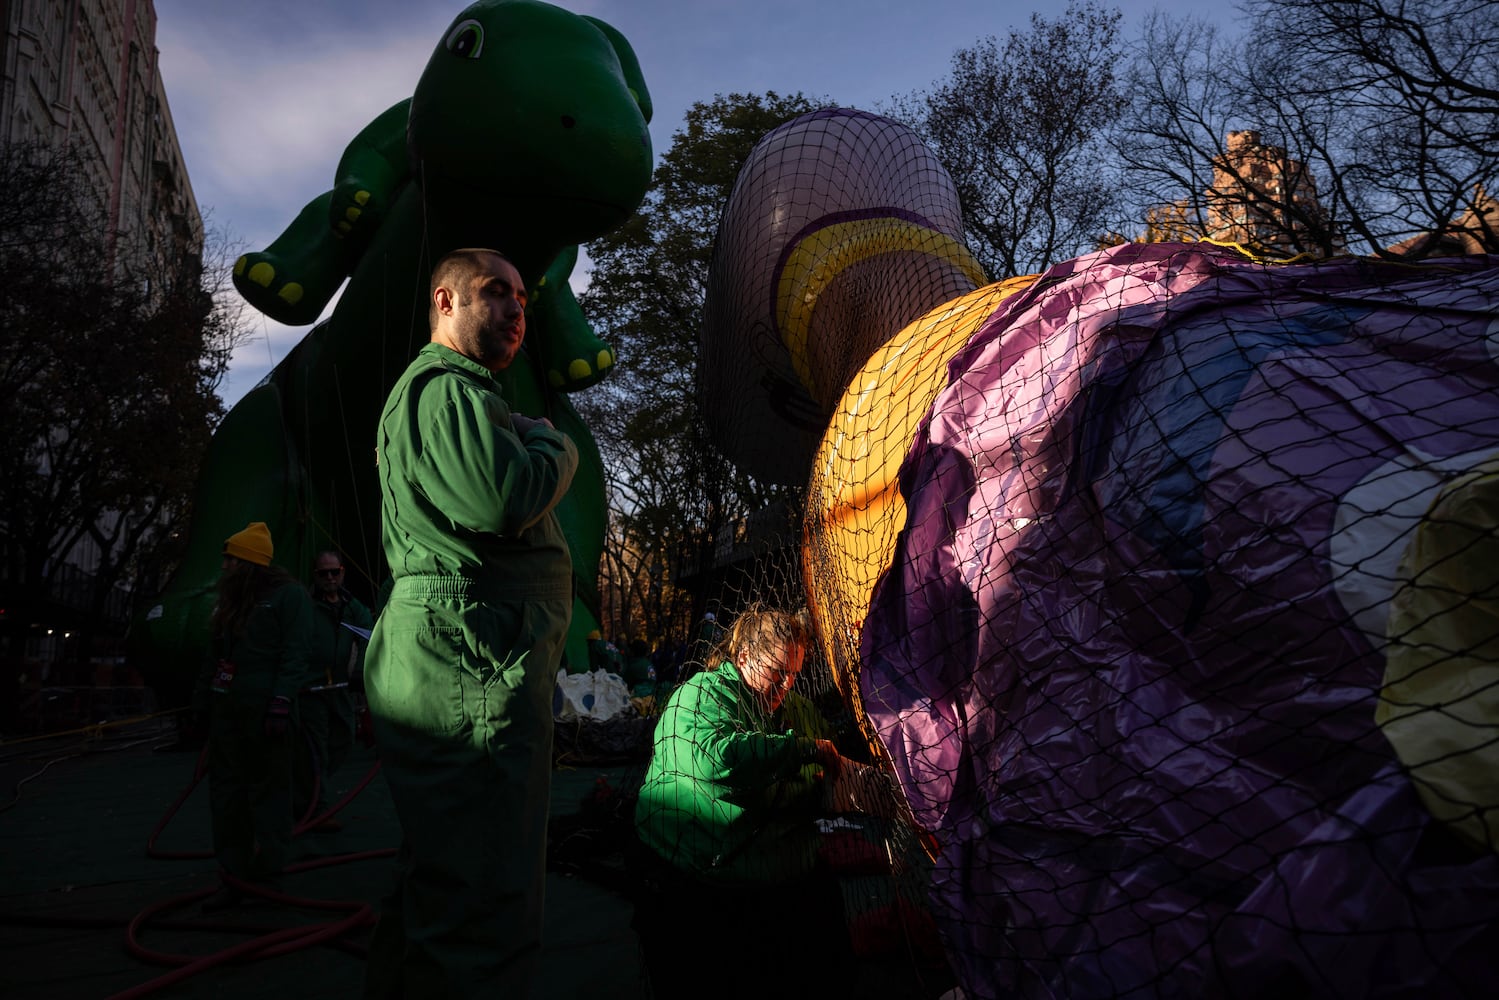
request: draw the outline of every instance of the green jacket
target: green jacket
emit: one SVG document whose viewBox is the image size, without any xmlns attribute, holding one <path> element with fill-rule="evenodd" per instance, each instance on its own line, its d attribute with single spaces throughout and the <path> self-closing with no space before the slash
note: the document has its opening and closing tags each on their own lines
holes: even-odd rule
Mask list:
<svg viewBox="0 0 1499 1000">
<path fill-rule="evenodd" d="M 310 595 L 314 609 L 311 660 L 315 685 L 343 683 L 362 673 L 366 643 L 347 628 L 343 627 L 345 623 L 368 630 L 373 627 L 373 618 L 369 610 L 357 599 L 345 593 L 337 604 L 323 600 L 315 594 Z"/>
<path fill-rule="evenodd" d="M 295 699 L 299 691 L 317 681 L 309 660 L 314 614 L 310 597 L 301 584 L 287 583 L 274 590 L 259 602 L 247 621 L 244 635 L 235 639 L 216 637 L 212 645 L 214 652 L 202 689 L 207 691 L 219 657 L 235 664 L 234 676 L 225 693 L 215 693 L 215 697 L 228 697 L 243 702 L 268 702 L 274 695 Z"/>
<path fill-rule="evenodd" d="M 570 596 L 572 573 L 568 547 L 553 510 L 570 484 L 578 463 L 577 449 L 564 434 L 539 425 L 518 437 L 496 380 L 485 368 L 443 345 L 427 343 L 391 390 L 379 433 L 383 547 L 395 582 L 407 577 L 458 578 L 491 583 L 519 596 L 544 599 L 557 592 Z"/>
<path fill-rule="evenodd" d="M 632 656 L 624 662 L 621 676 L 632 691 L 645 684 L 654 689 L 654 668 L 648 656 Z"/>
<path fill-rule="evenodd" d="M 620 650 L 612 643 L 601 638 L 588 640 L 589 664 L 589 670 L 603 670 L 623 676 L 624 660 Z"/>
<path fill-rule="evenodd" d="M 712 879 L 731 882 L 781 882 L 808 874 L 814 866 L 817 840 L 813 819 L 821 812 L 821 768 L 810 764 L 818 732 L 781 731 L 783 712 L 768 715 L 732 663 L 724 662 L 715 670 L 697 673 L 673 692 L 656 726 L 653 753 L 636 805 L 635 822 L 640 839 L 676 867 Z"/>
</svg>

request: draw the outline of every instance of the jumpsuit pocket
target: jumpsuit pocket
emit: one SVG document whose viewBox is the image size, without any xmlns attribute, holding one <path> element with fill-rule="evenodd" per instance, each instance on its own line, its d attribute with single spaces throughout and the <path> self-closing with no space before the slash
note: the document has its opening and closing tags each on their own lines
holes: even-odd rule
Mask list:
<svg viewBox="0 0 1499 1000">
<path fill-rule="evenodd" d="M 541 754 L 549 759 L 552 731 L 552 700 L 561 642 L 571 605 L 551 602 L 509 601 L 466 608 L 463 617 L 470 656 L 462 671 L 476 725 L 485 728 L 485 741 L 491 753 Z"/>
<path fill-rule="evenodd" d="M 477 605 L 466 608 L 463 617 L 464 631 L 470 647 L 464 665 L 471 676 L 485 689 L 498 683 L 511 688 L 519 688 L 523 683 L 530 637 L 529 605 L 525 603 L 499 603 L 491 605 Z"/>
<path fill-rule="evenodd" d="M 377 628 L 372 636 L 366 663 L 366 692 L 373 712 L 384 721 L 423 732 L 449 734 L 465 728 L 466 720 L 460 665 L 468 659 L 462 627 L 422 625 L 408 628 Z"/>
<path fill-rule="evenodd" d="M 485 713 L 493 717 L 501 715 L 551 718 L 553 694 L 563 638 L 570 614 L 570 602 L 526 602 L 505 602 L 467 609 L 463 620 L 472 655 L 468 672 L 485 705 Z"/>
</svg>

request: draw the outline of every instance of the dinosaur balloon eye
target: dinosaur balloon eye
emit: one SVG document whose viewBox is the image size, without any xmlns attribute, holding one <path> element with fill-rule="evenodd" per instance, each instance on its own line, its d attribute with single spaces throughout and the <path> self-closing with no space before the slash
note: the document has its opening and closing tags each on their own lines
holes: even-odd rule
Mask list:
<svg viewBox="0 0 1499 1000">
<path fill-rule="evenodd" d="M 448 34 L 444 43 L 446 48 L 454 54 L 464 58 L 477 59 L 481 55 L 483 44 L 483 27 L 477 20 L 467 19 L 454 26 Z"/>
</svg>

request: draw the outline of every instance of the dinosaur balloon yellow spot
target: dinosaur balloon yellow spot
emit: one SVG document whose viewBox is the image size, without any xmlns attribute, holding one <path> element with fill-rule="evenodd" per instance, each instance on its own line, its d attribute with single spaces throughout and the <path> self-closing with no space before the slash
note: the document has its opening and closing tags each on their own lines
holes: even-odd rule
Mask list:
<svg viewBox="0 0 1499 1000">
<path fill-rule="evenodd" d="M 281 299 L 290 305 L 296 305 L 303 298 L 303 289 L 301 285 L 297 283 L 288 283 L 278 294 Z"/>
<path fill-rule="evenodd" d="M 592 370 L 586 361 L 581 359 L 575 359 L 569 363 L 568 370 L 568 374 L 571 378 L 580 380 L 586 378 L 592 374 Z"/>
<path fill-rule="evenodd" d="M 612 367 L 614 360 L 612 350 L 605 349 L 598 352 L 596 360 L 596 368 L 601 371 Z"/>
<path fill-rule="evenodd" d="M 269 287 L 275 276 L 275 270 L 273 266 L 261 261 L 250 268 L 248 277 L 253 282 L 264 287 Z"/>
<path fill-rule="evenodd" d="M 554 369 L 550 369 L 547 374 L 548 382 L 553 388 L 561 388 L 565 383 L 565 379 L 562 373 Z"/>
<path fill-rule="evenodd" d="M 365 190 L 360 190 L 353 195 L 354 199 L 361 207 L 367 204 L 371 196 L 370 192 Z"/>
</svg>

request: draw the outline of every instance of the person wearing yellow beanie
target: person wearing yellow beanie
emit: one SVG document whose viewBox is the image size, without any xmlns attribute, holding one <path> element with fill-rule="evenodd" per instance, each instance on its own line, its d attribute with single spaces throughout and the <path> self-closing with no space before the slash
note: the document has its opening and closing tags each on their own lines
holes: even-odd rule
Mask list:
<svg viewBox="0 0 1499 1000">
<path fill-rule="evenodd" d="M 202 904 L 210 911 L 231 907 L 243 899 L 243 883 L 269 881 L 282 869 L 288 855 L 292 829 L 292 725 L 297 694 L 313 682 L 310 654 L 314 610 L 307 590 L 283 568 L 270 565 L 275 547 L 266 522 L 254 522 L 225 539 L 218 597 L 210 624 L 211 654 L 194 701 L 209 718 L 208 764 L 214 853 L 222 869 L 224 885 Z"/>
<path fill-rule="evenodd" d="M 228 537 L 224 542 L 223 554 L 261 566 L 269 566 L 272 560 L 274 549 L 270 532 L 266 523 L 258 521 L 251 523 L 244 529 Z"/>
</svg>

